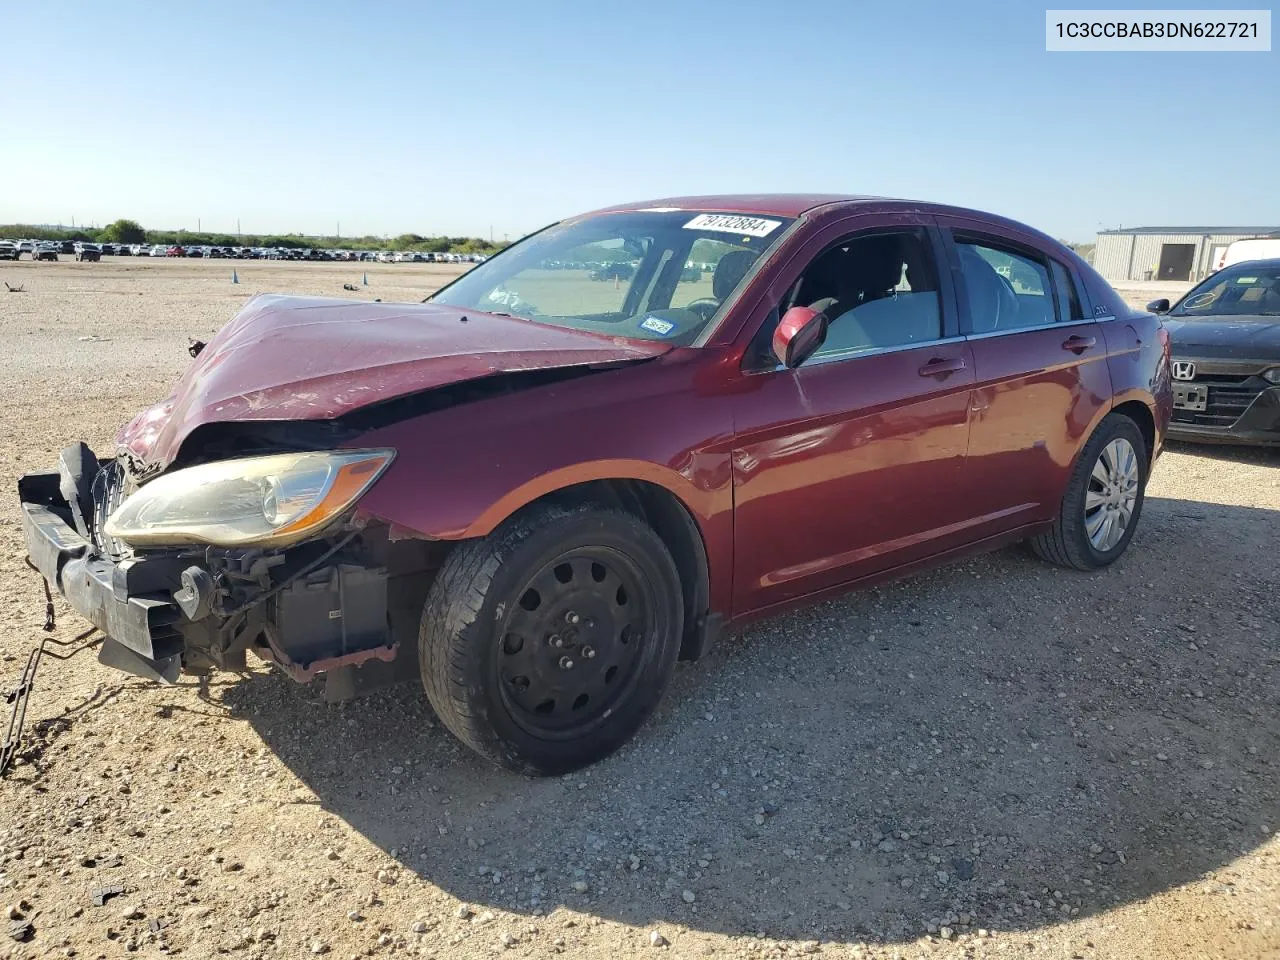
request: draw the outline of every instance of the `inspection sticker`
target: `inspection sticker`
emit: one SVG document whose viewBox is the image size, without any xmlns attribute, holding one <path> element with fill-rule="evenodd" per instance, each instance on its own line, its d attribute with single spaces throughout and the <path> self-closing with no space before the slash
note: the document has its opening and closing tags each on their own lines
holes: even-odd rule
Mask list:
<svg viewBox="0 0 1280 960">
<path fill-rule="evenodd" d="M 670 333 L 674 329 L 675 324 L 657 317 L 649 316 L 641 322 L 640 327 L 654 332 L 660 335 L 664 336 Z"/>
<path fill-rule="evenodd" d="M 683 225 L 685 229 L 730 233 L 746 236 L 764 237 L 781 225 L 780 221 L 748 216 L 728 214 L 701 214 Z"/>
</svg>

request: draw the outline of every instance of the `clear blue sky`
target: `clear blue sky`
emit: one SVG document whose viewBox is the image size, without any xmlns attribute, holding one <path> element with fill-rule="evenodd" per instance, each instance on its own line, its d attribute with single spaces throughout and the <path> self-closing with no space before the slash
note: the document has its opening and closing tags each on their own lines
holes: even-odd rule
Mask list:
<svg viewBox="0 0 1280 960">
<path fill-rule="evenodd" d="M 243 231 L 377 233 L 522 234 L 560 217 L 614 202 L 693 192 L 840 191 L 944 200 L 1010 215 L 1070 240 L 1089 240 L 1100 224 L 1280 225 L 1280 53 L 1072 54 L 1044 52 L 1044 4 L 711 0 L 608 2 L 276 0 L 149 3 L 9 0 L 1 17 L 5 84 L 0 85 L 0 221 L 103 223 L 129 216 L 150 227 Z"/>
</svg>

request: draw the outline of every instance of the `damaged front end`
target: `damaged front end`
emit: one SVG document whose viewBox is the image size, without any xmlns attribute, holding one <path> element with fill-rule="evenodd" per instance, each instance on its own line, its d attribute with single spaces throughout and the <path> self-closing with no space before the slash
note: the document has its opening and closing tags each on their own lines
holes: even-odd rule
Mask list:
<svg viewBox="0 0 1280 960">
<path fill-rule="evenodd" d="M 394 658 L 393 677 L 416 666 L 417 627 L 427 586 L 451 544 L 360 515 L 355 503 L 391 463 L 395 450 L 357 448 L 363 438 L 390 424 L 653 360 L 672 349 L 669 344 L 624 339 L 434 304 L 365 303 L 346 300 L 258 296 L 198 351 L 168 398 L 140 412 L 118 435 L 116 458 L 100 463 L 82 442 L 64 450 L 56 470 L 25 475 L 18 484 L 28 555 L 49 584 L 108 638 L 99 655 L 102 662 L 169 683 L 183 670 L 239 669 L 252 648 L 300 681 L 324 673 L 328 695 L 344 699 L 359 687 L 381 685 L 377 673 Z"/>
<path fill-rule="evenodd" d="M 182 671 L 243 670 L 249 649 L 302 682 L 324 673 L 332 700 L 353 695 L 357 665 L 395 660 L 399 643 L 393 636 L 390 612 L 398 588 L 402 591 L 432 567 L 431 544 L 420 540 L 391 544 L 385 527 L 357 522 L 351 505 L 372 480 L 334 492 L 344 478 L 335 478 L 323 495 L 269 478 L 266 513 L 275 510 L 285 517 L 265 543 L 246 542 L 261 533 L 234 512 L 248 513 L 247 497 L 209 483 L 209 470 L 252 461 L 225 461 L 205 467 L 186 521 L 169 511 L 162 489 L 132 511 L 135 524 L 148 523 L 147 533 L 121 528 L 122 503 L 139 504 L 138 488 L 120 460 L 100 464 L 84 444 L 63 451 L 58 470 L 22 476 L 19 490 L 26 543 L 31 562 L 72 607 L 106 635 L 98 657 L 104 664 L 157 681 L 173 683 Z M 350 462 L 360 458 L 348 454 L 316 453 Z M 210 489 L 209 504 L 201 505 L 198 492 Z M 328 499 L 327 514 L 312 502 Z M 374 685 L 392 677 L 387 669 Z M 202 536 L 222 543 L 194 542 Z"/>
</svg>

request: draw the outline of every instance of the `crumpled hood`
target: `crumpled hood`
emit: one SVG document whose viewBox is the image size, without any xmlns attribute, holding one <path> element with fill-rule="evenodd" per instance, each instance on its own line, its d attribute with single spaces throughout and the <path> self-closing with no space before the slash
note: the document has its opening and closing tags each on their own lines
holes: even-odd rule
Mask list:
<svg viewBox="0 0 1280 960">
<path fill-rule="evenodd" d="M 1280 316 L 1243 316 L 1194 319 L 1165 316 L 1163 322 L 1171 336 L 1174 355 L 1212 358 L 1273 359 L 1280 360 Z"/>
<path fill-rule="evenodd" d="M 169 399 L 143 411 L 117 435 L 119 446 L 153 467 L 172 461 L 184 439 L 197 427 L 210 422 L 244 420 L 326 420 L 395 397 L 504 372 L 641 360 L 661 355 L 671 348 L 666 344 L 611 337 L 512 318 L 430 304 L 375 303 L 335 299 L 261 295 L 252 299 L 207 345 L 181 377 Z"/>
</svg>

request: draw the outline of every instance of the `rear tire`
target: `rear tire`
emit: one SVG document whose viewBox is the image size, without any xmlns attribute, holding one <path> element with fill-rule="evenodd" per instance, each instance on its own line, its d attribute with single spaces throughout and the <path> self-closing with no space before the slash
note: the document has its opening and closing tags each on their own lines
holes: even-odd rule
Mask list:
<svg viewBox="0 0 1280 960">
<path fill-rule="evenodd" d="M 1104 418 L 1084 446 L 1073 470 L 1053 525 L 1048 531 L 1030 538 L 1030 547 L 1042 560 L 1081 571 L 1097 570 L 1110 564 L 1123 554 L 1136 529 L 1142 511 L 1149 468 L 1149 454 L 1141 431 L 1135 422 L 1124 415 L 1112 413 Z"/>
<path fill-rule="evenodd" d="M 528 775 L 562 774 L 603 758 L 631 737 L 652 712 L 674 670 L 683 629 L 683 597 L 677 568 L 663 542 L 651 528 L 631 513 L 596 504 L 536 507 L 507 521 L 486 538 L 461 543 L 447 558 L 428 592 L 420 626 L 419 651 L 422 680 L 429 701 L 444 725 L 472 750 L 503 766 Z"/>
</svg>

